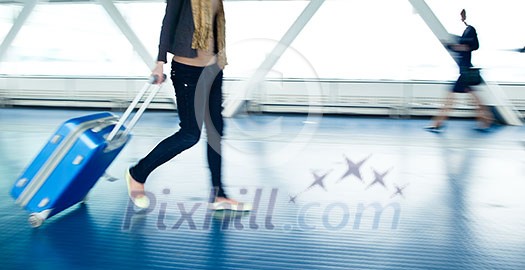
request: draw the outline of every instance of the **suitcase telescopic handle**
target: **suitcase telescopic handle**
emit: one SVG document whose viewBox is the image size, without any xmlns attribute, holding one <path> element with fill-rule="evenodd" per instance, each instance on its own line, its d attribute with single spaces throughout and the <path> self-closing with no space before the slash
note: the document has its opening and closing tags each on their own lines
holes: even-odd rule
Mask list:
<svg viewBox="0 0 525 270">
<path fill-rule="evenodd" d="M 157 84 L 159 79 L 157 75 L 151 76 L 135 97 L 124 113 L 120 118 L 118 122 L 108 136 L 106 141 L 112 141 L 118 133 L 121 128 L 128 119 L 135 108 L 142 98 L 151 87 L 152 90 L 144 102 L 129 123 L 126 128 L 122 135 L 128 135 L 131 130 L 135 125 L 139 119 L 153 99 L 158 92 L 162 84 Z M 164 81 L 167 76 L 163 73 Z"/>
</svg>

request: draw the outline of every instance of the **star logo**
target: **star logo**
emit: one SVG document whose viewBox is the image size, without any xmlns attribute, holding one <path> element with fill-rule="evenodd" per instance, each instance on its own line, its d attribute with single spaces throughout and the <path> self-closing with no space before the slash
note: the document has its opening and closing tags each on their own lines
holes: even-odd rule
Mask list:
<svg viewBox="0 0 525 270">
<path fill-rule="evenodd" d="M 301 195 L 307 191 L 315 187 L 315 186 L 319 186 L 325 190 L 327 192 L 324 181 L 326 177 L 330 174 L 331 170 L 322 175 L 317 174 L 315 171 L 312 171 L 312 173 L 314 178 L 314 182 L 307 188 L 301 192 L 294 196 L 290 195 L 289 196 L 289 203 L 296 203 L 296 199 Z"/>
<path fill-rule="evenodd" d="M 307 190 L 312 188 L 316 186 L 320 186 L 322 188 L 326 191 L 326 186 L 325 188 L 323 180 L 324 181 L 326 177 L 331 171 L 328 171 L 328 172 L 322 175 L 318 175 L 316 172 L 312 172 L 313 175 L 315 180 L 314 181 L 307 189 Z"/>
<path fill-rule="evenodd" d="M 374 169 L 372 169 L 374 173 L 374 177 L 375 177 L 374 181 L 368 185 L 367 189 L 376 184 L 379 184 L 386 188 L 386 186 L 384 180 L 385 176 L 389 173 L 391 169 L 389 169 L 383 173 L 379 173 Z"/>
<path fill-rule="evenodd" d="M 357 163 L 355 163 L 346 156 L 344 154 L 344 157 L 346 161 L 348 167 L 347 170 L 341 177 L 338 181 L 339 182 L 343 180 L 345 178 L 353 175 L 358 178 L 362 183 L 363 181 L 360 170 L 362 166 L 371 156 L 371 155 Z"/>
<path fill-rule="evenodd" d="M 372 153 L 358 162 L 351 160 L 347 155 L 343 154 L 344 160 L 346 164 L 346 170 L 337 180 L 338 183 L 345 179 L 353 176 L 366 186 L 364 189 L 367 190 L 373 186 L 380 185 L 386 190 L 388 197 L 389 193 L 391 199 L 398 196 L 405 198 L 404 191 L 408 185 L 408 183 L 404 185 L 399 185 L 394 183 L 387 185 L 385 179 L 393 169 L 395 167 L 391 167 L 385 171 L 379 171 L 371 166 L 365 166 L 365 163 L 371 159 Z M 311 170 L 314 181 L 306 188 L 294 195 L 288 193 L 290 203 L 296 204 L 298 198 L 317 186 L 328 192 L 326 184 L 330 184 L 332 182 L 326 182 L 328 175 L 332 173 L 334 169 L 328 170 Z M 371 169 L 374 175 L 373 181 L 369 182 L 368 175 L 362 175 L 363 168 L 367 169 L 367 167 Z M 335 163 L 341 165 L 342 161 Z"/>
<path fill-rule="evenodd" d="M 298 195 L 295 196 L 289 195 L 289 203 L 293 203 L 294 205 L 296 202 L 296 198 L 297 200 Z"/>
<path fill-rule="evenodd" d="M 407 184 L 406 184 L 402 186 L 401 187 L 397 185 L 394 185 L 394 187 L 396 190 L 394 194 L 392 194 L 391 198 L 393 198 L 397 196 L 400 196 L 404 198 L 403 190 L 409 185 Z"/>
</svg>

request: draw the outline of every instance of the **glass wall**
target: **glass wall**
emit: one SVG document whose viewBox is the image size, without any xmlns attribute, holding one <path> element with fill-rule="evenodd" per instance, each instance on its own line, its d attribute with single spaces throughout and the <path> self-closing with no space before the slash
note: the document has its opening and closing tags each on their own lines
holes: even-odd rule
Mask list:
<svg viewBox="0 0 525 270">
<path fill-rule="evenodd" d="M 280 78 L 316 78 L 342 80 L 453 80 L 457 75 L 457 68 L 450 57 L 407 0 L 326 0 L 318 11 L 276 65 L 268 76 Z M 102 7 L 95 2 L 85 3 L 41 3 L 35 9 L 0 62 L 0 74 L 14 75 L 85 76 L 147 76 L 149 69 Z M 525 46 L 525 17 L 521 14 L 525 7 L 525 2 L 521 0 L 484 1 L 468 0 L 451 1 L 427 0 L 428 4 L 451 33 L 460 35 L 464 28 L 459 18 L 460 9 L 467 8 L 468 22 L 477 28 L 481 46 L 474 54 L 473 63 L 482 68 L 491 79 L 507 82 L 525 82 L 525 55 L 511 50 Z M 227 20 L 227 49 L 230 64 L 224 73 L 228 77 L 248 77 L 261 63 L 307 5 L 309 1 L 224 1 Z M 165 4 L 159 1 L 123 2 L 115 1 L 118 8 L 152 56 L 156 56 L 158 37 Z M 0 38 L 5 37 L 21 9 L 19 4 L 0 4 Z"/>
<path fill-rule="evenodd" d="M 133 76 L 147 73 L 148 69 L 135 52 L 132 46 L 100 5 L 92 3 L 67 3 L 59 4 L 55 3 L 47 4 L 42 3 L 36 6 L 31 15 L 18 34 L 0 65 L 1 74 L 42 75 Z M 130 24 L 137 22 L 137 18 L 148 16 L 159 17 L 162 12 L 158 3 L 144 4 L 138 3 L 133 5 L 133 10 L 143 10 L 143 16 L 127 18 Z M 144 33 L 138 26 L 134 31 L 138 34 Z M 123 13 L 129 9 L 122 8 Z M 150 41 L 144 44 L 155 44 Z M 6 7 L 17 8 L 15 5 Z M 155 25 L 155 30 L 161 26 Z M 146 35 L 143 39 L 148 40 Z M 150 51 L 155 49 L 151 46 Z M 158 20 L 153 21 L 158 24 Z"/>
</svg>

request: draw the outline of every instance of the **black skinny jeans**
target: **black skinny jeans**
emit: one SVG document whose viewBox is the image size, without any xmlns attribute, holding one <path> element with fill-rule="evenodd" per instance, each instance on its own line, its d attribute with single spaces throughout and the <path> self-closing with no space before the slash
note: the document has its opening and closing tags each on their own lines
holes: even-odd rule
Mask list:
<svg viewBox="0 0 525 270">
<path fill-rule="evenodd" d="M 221 142 L 224 125 L 222 115 L 222 91 L 223 71 L 216 65 L 201 67 L 191 66 L 172 61 L 171 77 L 175 90 L 178 112 L 180 120 L 180 129 L 174 134 L 160 142 L 150 153 L 130 169 L 131 176 L 140 183 L 145 183 L 147 178 L 152 171 L 185 150 L 193 146 L 199 141 L 203 124 L 205 122 L 208 142 L 207 149 L 207 156 L 214 192 L 220 197 L 226 197 L 221 180 L 221 169 L 222 165 L 221 150 Z"/>
</svg>

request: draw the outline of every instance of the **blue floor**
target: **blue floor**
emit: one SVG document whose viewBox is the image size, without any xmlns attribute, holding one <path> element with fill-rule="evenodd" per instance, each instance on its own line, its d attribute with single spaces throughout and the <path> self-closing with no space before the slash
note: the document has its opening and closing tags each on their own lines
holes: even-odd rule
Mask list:
<svg viewBox="0 0 525 270">
<path fill-rule="evenodd" d="M 437 135 L 422 131 L 429 119 L 388 119 L 359 117 L 286 115 L 252 115 L 227 120 L 224 147 L 224 181 L 231 198 L 254 203 L 256 210 L 243 214 L 206 211 L 209 185 L 204 139 L 196 146 L 156 170 L 145 185 L 155 200 L 151 208 L 141 214 L 130 206 L 122 176 L 125 169 L 178 128 L 178 120 L 174 112 L 148 112 L 135 129 L 134 137 L 107 171 L 119 181 L 100 180 L 90 193 L 89 200 L 47 220 L 40 228 L 32 229 L 27 222 L 28 213 L 16 206 L 8 192 L 18 176 L 61 122 L 69 118 L 93 112 L 78 110 L 0 108 L 0 209 L 0 269 L 525 269 L 525 152 L 523 127 L 500 127 L 485 135 L 472 130 L 475 124 L 472 120 L 451 120 L 444 134 Z"/>
</svg>

